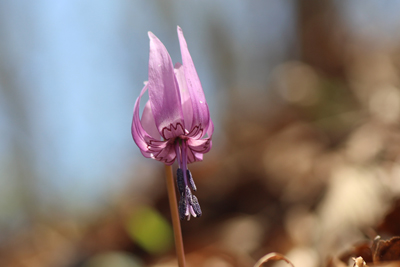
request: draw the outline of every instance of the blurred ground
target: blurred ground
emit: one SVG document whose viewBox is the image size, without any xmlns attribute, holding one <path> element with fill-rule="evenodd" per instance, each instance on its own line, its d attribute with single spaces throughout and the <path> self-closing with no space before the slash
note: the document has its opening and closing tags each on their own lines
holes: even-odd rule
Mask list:
<svg viewBox="0 0 400 267">
<path fill-rule="evenodd" d="M 353 265 L 351 258 L 362 255 L 369 265 L 383 260 L 400 260 L 399 248 L 394 248 L 390 258 L 372 257 L 377 245 L 397 246 L 397 239 L 387 243 L 372 242 L 377 234 L 385 241 L 400 234 L 400 87 L 400 39 L 394 35 L 387 38 L 364 28 L 357 33 L 344 17 L 351 7 L 344 8 L 335 1 L 307 1 L 291 1 L 295 8 L 296 37 L 284 60 L 278 63 L 268 72 L 256 67 L 252 72 L 269 77 L 264 84 L 249 83 L 248 89 L 228 81 L 234 67 L 240 60 L 221 38 L 213 44 L 215 51 L 222 51 L 216 76 L 220 78 L 225 105 L 218 119 L 220 132 L 214 141 L 212 153 L 205 155 L 203 162 L 189 166 L 198 187 L 197 195 L 203 211 L 203 217 L 182 223 L 188 266 L 226 267 L 233 266 L 251 266 L 265 254 L 274 251 L 284 254 L 298 267 L 337 266 Z M 0 239 L 0 267 L 26 266 L 99 267 L 176 266 L 171 230 L 169 210 L 162 164 L 143 163 L 127 168 L 124 180 L 131 181 L 100 210 L 81 217 L 71 217 L 60 208 L 42 214 L 31 207 L 29 219 L 15 227 L 6 228 Z M 212 28 L 214 36 L 223 36 L 224 28 L 219 24 Z M 139 176 L 146 182 L 139 185 L 133 182 Z M 378 24 L 371 21 L 372 28 Z M 277 262 L 276 267 L 286 263 Z"/>
</svg>

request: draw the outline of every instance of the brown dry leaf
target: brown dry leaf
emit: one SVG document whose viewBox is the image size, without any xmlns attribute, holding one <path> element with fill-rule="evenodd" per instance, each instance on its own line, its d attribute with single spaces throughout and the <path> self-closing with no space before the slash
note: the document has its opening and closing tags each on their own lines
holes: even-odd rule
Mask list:
<svg viewBox="0 0 400 267">
<path fill-rule="evenodd" d="M 345 263 L 349 263 L 351 258 L 360 256 L 368 263 L 372 263 L 372 262 L 371 241 L 364 241 L 355 245 L 350 249 L 349 249 L 345 252 L 339 257 L 340 260 Z"/>
<path fill-rule="evenodd" d="M 397 236 L 393 237 L 389 240 L 385 241 L 386 240 L 381 240 L 380 236 L 377 236 L 375 239 L 371 249 L 372 249 L 373 261 L 375 263 L 383 262 L 388 261 L 399 261 L 400 259 L 400 236 Z"/>
<path fill-rule="evenodd" d="M 400 234 L 400 226 L 399 228 L 400 220 L 400 199 L 396 199 L 398 200 L 395 200 L 393 205 L 391 209 L 386 215 L 382 222 L 378 225 L 377 229 L 378 233 L 382 234 L 383 233 L 396 236 Z"/>
<path fill-rule="evenodd" d="M 289 260 L 283 255 L 278 253 L 272 252 L 274 253 L 270 253 L 262 257 L 254 266 L 255 267 L 259 267 L 263 264 L 271 260 L 276 261 L 283 260 L 287 262 L 287 263 L 291 265 L 291 267 L 294 267 L 293 263 Z"/>
</svg>

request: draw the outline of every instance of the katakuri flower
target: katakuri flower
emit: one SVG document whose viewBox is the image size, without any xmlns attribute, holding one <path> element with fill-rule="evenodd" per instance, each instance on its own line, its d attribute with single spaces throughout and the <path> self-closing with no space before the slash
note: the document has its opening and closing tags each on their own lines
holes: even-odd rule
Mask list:
<svg viewBox="0 0 400 267">
<path fill-rule="evenodd" d="M 197 198 L 191 193 L 197 190 L 187 164 L 203 160 L 203 154 L 211 150 L 214 126 L 210 117 L 209 110 L 200 81 L 191 57 L 181 27 L 177 28 L 183 64 L 178 63 L 173 66 L 170 56 L 162 42 L 152 33 L 148 33 L 150 40 L 150 48 L 148 80 L 135 103 L 132 126 L 132 135 L 135 142 L 145 157 L 155 159 L 169 165 L 177 161 L 179 166 L 177 173 L 177 185 L 181 198 L 179 202 L 179 212 L 181 219 L 186 217 L 190 220 L 190 215 L 197 217 L 202 215 Z M 139 113 L 140 98 L 148 89 L 149 99 L 145 105 L 141 119 Z"/>
</svg>

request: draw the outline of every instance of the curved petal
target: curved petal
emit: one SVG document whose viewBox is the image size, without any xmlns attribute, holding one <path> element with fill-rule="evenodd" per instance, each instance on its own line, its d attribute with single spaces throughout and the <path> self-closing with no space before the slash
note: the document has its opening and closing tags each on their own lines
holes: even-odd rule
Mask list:
<svg viewBox="0 0 400 267">
<path fill-rule="evenodd" d="M 203 154 L 208 152 L 211 148 L 211 138 L 203 139 L 198 139 L 198 140 L 190 138 L 187 143 L 189 148 L 193 151 L 196 152 L 201 153 Z"/>
<path fill-rule="evenodd" d="M 135 142 L 141 151 L 147 151 L 147 144 L 145 140 L 145 136 L 149 136 L 148 135 L 141 125 L 139 115 L 139 110 L 140 100 L 143 94 L 144 94 L 148 87 L 149 86 L 145 85 L 142 90 L 139 96 L 136 100 L 134 107 L 133 119 L 132 122 L 131 130 L 132 136 Z M 144 156 L 149 157 L 149 156 L 144 155 Z"/>
<path fill-rule="evenodd" d="M 156 126 L 153 114 L 151 108 L 151 104 L 148 100 L 143 111 L 142 117 L 141 119 L 141 123 L 143 127 L 143 128 L 149 135 L 155 139 L 160 140 L 161 140 L 161 137 Z"/>
<path fill-rule="evenodd" d="M 208 138 L 211 138 L 213 134 L 214 130 L 214 125 L 212 119 L 210 118 L 208 127 L 207 128 L 206 135 L 207 133 Z"/>
<path fill-rule="evenodd" d="M 187 154 L 188 163 L 190 163 L 203 160 L 203 154 L 208 153 L 212 146 L 212 136 L 214 129 L 214 125 L 211 119 L 209 121 L 209 125 L 207 131 L 204 135 L 207 134 L 207 138 L 203 139 L 190 138 L 187 143 L 189 148 Z"/>
<path fill-rule="evenodd" d="M 184 134 L 184 118 L 182 112 L 181 101 L 172 63 L 170 56 L 162 43 L 153 33 L 149 32 L 150 44 L 149 69 L 149 79 L 148 83 L 149 93 L 149 98 L 152 111 L 158 131 L 162 137 L 167 140 L 174 137 Z M 179 123 L 181 127 L 178 126 Z"/>
<path fill-rule="evenodd" d="M 198 125 L 200 129 L 195 130 L 205 129 L 202 131 L 204 132 L 208 130 L 210 116 L 208 107 L 201 84 L 198 76 L 192 59 L 188 50 L 187 44 L 185 39 L 183 35 L 182 29 L 178 26 L 177 30 L 179 39 L 182 58 L 187 87 L 189 92 L 192 103 L 193 115 L 192 126 L 190 132 Z M 197 132 L 192 135 L 198 135 L 198 132 Z"/>
<path fill-rule="evenodd" d="M 176 63 L 174 69 L 175 67 L 175 73 L 179 88 L 181 99 L 182 106 L 182 110 L 184 118 L 185 126 L 186 130 L 190 131 L 191 130 L 193 115 L 193 110 L 189 92 L 187 88 L 187 86 L 184 72 L 182 64 L 178 63 Z"/>
<path fill-rule="evenodd" d="M 173 144 L 168 143 L 167 146 L 158 153 L 153 155 L 153 158 L 167 165 L 172 165 L 174 162 L 176 158 L 176 154 L 175 147 Z"/>
<path fill-rule="evenodd" d="M 188 164 L 200 161 L 204 160 L 203 159 L 203 155 L 202 153 L 198 153 L 194 151 L 193 151 L 190 149 L 188 149 L 187 154 L 187 160 Z"/>
<path fill-rule="evenodd" d="M 202 161 L 203 159 L 203 155 L 204 154 L 195 152 L 193 153 L 196 159 L 196 161 Z"/>
<path fill-rule="evenodd" d="M 143 155 L 148 158 L 154 158 L 161 161 L 166 159 L 170 160 L 176 156 L 172 152 L 172 155 L 168 146 L 168 141 L 161 141 L 156 139 L 149 135 L 143 127 L 140 120 L 139 115 L 139 111 L 140 101 L 142 96 L 146 91 L 149 85 L 145 85 L 135 103 L 131 130 L 133 139 L 139 148 Z M 163 157 L 156 158 L 155 155 L 162 155 Z"/>
</svg>

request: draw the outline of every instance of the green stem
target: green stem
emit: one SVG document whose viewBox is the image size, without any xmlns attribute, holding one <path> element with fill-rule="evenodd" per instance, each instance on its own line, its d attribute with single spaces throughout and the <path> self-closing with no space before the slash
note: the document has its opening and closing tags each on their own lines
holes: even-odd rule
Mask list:
<svg viewBox="0 0 400 267">
<path fill-rule="evenodd" d="M 166 177 L 167 187 L 169 202 L 171 213 L 173 229 L 175 242 L 176 251 L 178 262 L 179 267 L 186 267 L 185 259 L 183 242 L 179 216 L 175 188 L 174 180 L 173 175 L 172 166 L 165 165 Z"/>
</svg>

